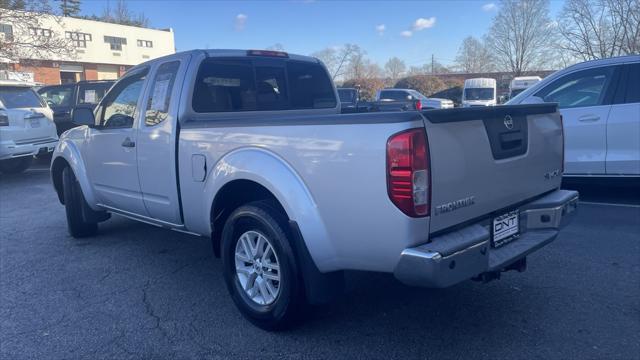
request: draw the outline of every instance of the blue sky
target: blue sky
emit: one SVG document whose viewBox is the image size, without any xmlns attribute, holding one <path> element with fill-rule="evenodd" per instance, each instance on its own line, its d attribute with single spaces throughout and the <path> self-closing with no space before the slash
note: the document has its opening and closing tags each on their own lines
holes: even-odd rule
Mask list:
<svg viewBox="0 0 640 360">
<path fill-rule="evenodd" d="M 367 51 L 368 57 L 382 66 L 390 57 L 397 56 L 406 62 L 408 66 L 420 66 L 430 61 L 432 53 L 442 64 L 452 64 L 462 39 L 470 35 L 480 37 L 486 32 L 497 9 L 498 1 L 332 1 L 328 0 L 234 1 L 158 1 L 130 0 L 129 5 L 131 10 L 145 13 L 154 28 L 174 28 L 177 51 L 199 48 L 221 48 L 262 49 L 280 42 L 289 53 L 309 54 L 324 48 L 350 43 L 358 44 Z M 82 4 L 83 14 L 101 14 L 108 0 L 85 0 Z M 551 1 L 551 13 L 554 17 L 563 5 L 563 1 Z"/>
</svg>

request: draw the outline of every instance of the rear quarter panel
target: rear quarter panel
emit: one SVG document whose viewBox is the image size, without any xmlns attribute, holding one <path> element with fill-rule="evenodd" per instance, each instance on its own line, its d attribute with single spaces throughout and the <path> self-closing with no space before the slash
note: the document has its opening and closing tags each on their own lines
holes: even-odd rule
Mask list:
<svg viewBox="0 0 640 360">
<path fill-rule="evenodd" d="M 310 254 L 322 272 L 344 269 L 351 269 L 392 272 L 402 249 L 426 241 L 429 233 L 429 218 L 412 219 L 400 212 L 388 199 L 386 183 L 386 142 L 391 135 L 411 127 L 423 127 L 422 118 L 415 113 L 393 114 L 356 114 L 293 118 L 272 123 L 238 122 L 237 126 L 221 125 L 215 121 L 201 121 L 195 124 L 184 123 L 180 134 L 179 161 L 180 181 L 185 224 L 190 230 L 205 234 L 210 233 L 209 211 L 215 192 L 228 182 L 240 178 L 256 181 L 271 191 L 283 206 L 291 220 L 297 221 Z M 190 157 L 194 154 L 203 154 L 206 158 L 208 174 L 204 182 L 193 181 Z M 378 121 L 389 116 L 400 117 L 406 121 L 384 123 Z"/>
</svg>

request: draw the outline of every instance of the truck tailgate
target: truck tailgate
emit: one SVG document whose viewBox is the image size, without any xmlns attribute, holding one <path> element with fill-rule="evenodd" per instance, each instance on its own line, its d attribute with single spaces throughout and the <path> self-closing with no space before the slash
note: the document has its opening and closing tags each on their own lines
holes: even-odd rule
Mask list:
<svg viewBox="0 0 640 360">
<path fill-rule="evenodd" d="M 515 209 L 519 203 L 534 198 L 560 186 L 563 156 L 562 121 L 555 104 L 537 104 L 533 105 L 514 105 L 483 108 L 464 108 L 424 111 L 426 133 L 429 142 L 431 178 L 431 222 L 430 231 L 434 232 L 491 214 L 495 215 Z"/>
</svg>

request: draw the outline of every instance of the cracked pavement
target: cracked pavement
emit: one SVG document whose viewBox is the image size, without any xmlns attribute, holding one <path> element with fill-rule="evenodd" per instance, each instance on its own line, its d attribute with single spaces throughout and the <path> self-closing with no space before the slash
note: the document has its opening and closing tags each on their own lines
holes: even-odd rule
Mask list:
<svg viewBox="0 0 640 360">
<path fill-rule="evenodd" d="M 221 261 L 213 258 L 208 240 L 141 224 L 116 216 L 101 226 L 98 236 L 78 241 L 67 235 L 65 214 L 51 186 L 46 164 L 40 163 L 22 175 L 0 177 L 0 359 L 130 359 L 305 358 L 434 358 L 495 359 L 499 358 L 596 359 L 603 358 L 640 359 L 640 208 L 582 204 L 576 219 L 555 242 L 530 257 L 526 273 L 505 273 L 500 281 L 483 284 L 468 281 L 448 289 L 435 290 L 405 287 L 386 274 L 347 273 L 347 293 L 331 305 L 313 308 L 304 324 L 289 332 L 269 333 L 255 328 L 239 314 L 228 295 L 221 274 Z"/>
</svg>

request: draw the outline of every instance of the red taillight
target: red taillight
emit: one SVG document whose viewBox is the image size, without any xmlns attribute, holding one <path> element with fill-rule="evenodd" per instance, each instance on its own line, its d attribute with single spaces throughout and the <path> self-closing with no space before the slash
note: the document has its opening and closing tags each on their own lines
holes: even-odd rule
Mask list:
<svg viewBox="0 0 640 360">
<path fill-rule="evenodd" d="M 565 154 L 565 144 L 564 131 L 563 118 L 561 114 L 560 117 L 561 132 L 562 140 L 562 157 L 561 172 L 561 176 L 564 172 L 564 168 Z"/>
<path fill-rule="evenodd" d="M 417 100 L 415 104 L 415 107 L 417 111 L 420 111 L 422 107 L 421 101 L 419 100 Z"/>
<path fill-rule="evenodd" d="M 428 216 L 430 211 L 430 178 L 428 144 L 425 131 L 421 127 L 393 135 L 387 142 L 387 181 L 388 193 L 391 200 L 402 212 L 411 217 L 419 217 Z"/>
</svg>

